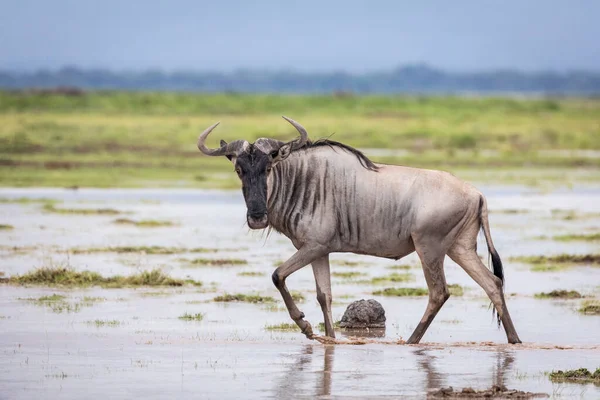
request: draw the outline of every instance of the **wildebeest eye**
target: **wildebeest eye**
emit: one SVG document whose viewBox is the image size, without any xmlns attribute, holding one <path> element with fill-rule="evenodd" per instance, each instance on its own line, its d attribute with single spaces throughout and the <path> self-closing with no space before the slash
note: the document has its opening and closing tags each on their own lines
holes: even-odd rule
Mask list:
<svg viewBox="0 0 600 400">
<path fill-rule="evenodd" d="M 241 176 L 242 175 L 242 171 L 240 167 L 236 167 L 235 172 L 239 175 L 237 176 Z"/>
<path fill-rule="evenodd" d="M 272 167 L 270 164 L 268 167 L 267 165 L 266 172 L 269 173 L 270 173 L 270 172 L 272 168 Z"/>
</svg>

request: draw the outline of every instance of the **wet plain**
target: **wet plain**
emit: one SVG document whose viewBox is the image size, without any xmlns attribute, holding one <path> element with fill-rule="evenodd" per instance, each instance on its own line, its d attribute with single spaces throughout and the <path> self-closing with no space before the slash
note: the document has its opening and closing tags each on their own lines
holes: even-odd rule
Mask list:
<svg viewBox="0 0 600 400">
<path fill-rule="evenodd" d="M 332 254 L 334 320 L 339 320 L 349 302 L 374 297 L 386 309 L 387 329 L 366 340 L 353 340 L 354 333 L 338 332 L 341 344 L 325 345 L 307 339 L 295 328 L 284 325 L 291 322 L 270 277 L 273 269 L 295 251 L 288 239 L 276 233 L 250 231 L 244 222 L 245 206 L 240 192 L 166 189 L 1 189 L 0 194 L 0 275 L 0 371 L 1 398 L 306 398 L 387 397 L 422 398 L 432 391 L 443 387 L 485 389 L 495 385 L 557 397 L 600 398 L 600 385 L 550 382 L 548 372 L 585 367 L 593 371 L 600 366 L 600 316 L 580 311 L 600 298 L 600 265 L 594 255 L 600 254 L 600 190 L 580 188 L 545 191 L 517 187 L 479 186 L 488 199 L 492 235 L 505 265 L 507 303 L 523 345 L 507 346 L 504 331 L 497 328 L 487 297 L 459 266 L 446 258 L 446 278 L 456 288 L 419 345 L 403 345 L 426 309 L 427 296 L 385 296 L 377 293 L 389 288 L 427 288 L 416 254 L 397 261 L 349 254 Z M 73 271 L 94 271 L 105 277 L 133 275 L 157 269 L 175 279 L 195 281 L 181 286 L 123 285 L 119 287 L 56 285 L 16 282 L 11 279 L 43 267 Z M 322 319 L 310 266 L 292 275 L 287 282 L 316 331 Z M 578 291 L 577 298 L 540 298 L 540 294 L 557 290 Z M 551 259 L 564 254 L 591 256 L 575 260 Z M 484 240 L 480 237 L 479 252 L 486 261 Z M 535 262 L 525 257 L 548 256 Z"/>
</svg>

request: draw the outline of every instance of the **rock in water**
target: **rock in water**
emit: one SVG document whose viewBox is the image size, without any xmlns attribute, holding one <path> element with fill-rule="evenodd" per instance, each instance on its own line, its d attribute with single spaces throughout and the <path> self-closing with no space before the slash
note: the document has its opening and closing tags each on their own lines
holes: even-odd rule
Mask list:
<svg viewBox="0 0 600 400">
<path fill-rule="evenodd" d="M 342 328 L 353 329 L 380 328 L 385 328 L 385 320 L 386 322 L 385 312 L 382 306 L 378 301 L 371 299 L 367 300 L 361 299 L 350 304 L 347 308 L 341 320 L 340 325 Z"/>
</svg>

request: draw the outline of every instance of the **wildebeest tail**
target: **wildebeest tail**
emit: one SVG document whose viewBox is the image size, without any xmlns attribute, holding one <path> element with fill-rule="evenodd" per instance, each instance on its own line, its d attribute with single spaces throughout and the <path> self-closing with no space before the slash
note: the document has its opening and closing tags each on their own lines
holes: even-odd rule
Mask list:
<svg viewBox="0 0 600 400">
<path fill-rule="evenodd" d="M 502 283 L 502 287 L 504 288 L 504 275 L 503 266 L 500 257 L 495 248 L 492 241 L 489 224 L 488 217 L 487 203 L 484 197 L 480 196 L 480 222 L 487 244 L 489 253 L 491 257 L 494 275 L 500 279 Z M 493 309 L 493 316 L 497 318 L 498 328 L 501 324 L 500 316 L 497 312 L 496 308 L 492 305 Z"/>
<path fill-rule="evenodd" d="M 491 236 L 488 218 L 487 202 L 482 195 L 480 198 L 480 221 L 481 225 L 487 244 L 489 252 L 491 256 L 494 275 L 501 279 L 503 287 L 504 285 L 504 274 L 502 262 L 499 255 L 496 250 L 493 243 Z"/>
</svg>

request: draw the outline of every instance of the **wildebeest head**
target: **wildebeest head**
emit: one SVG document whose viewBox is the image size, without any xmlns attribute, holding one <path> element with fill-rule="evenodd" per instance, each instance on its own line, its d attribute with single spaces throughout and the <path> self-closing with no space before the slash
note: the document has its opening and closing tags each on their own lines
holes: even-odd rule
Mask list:
<svg viewBox="0 0 600 400">
<path fill-rule="evenodd" d="M 273 166 L 288 157 L 291 152 L 304 146 L 308 140 L 308 135 L 305 129 L 297 122 L 284 116 L 284 118 L 298 130 L 301 137 L 286 143 L 278 140 L 267 138 L 260 138 L 251 144 L 244 140 L 237 140 L 228 144 L 224 140 L 220 141 L 221 148 L 210 149 L 205 146 L 205 140 L 211 132 L 219 123 L 212 125 L 201 134 L 198 140 L 198 147 L 202 153 L 211 156 L 225 156 L 233 163 L 236 172 L 242 183 L 242 189 L 247 208 L 247 218 L 248 226 L 252 229 L 262 229 L 268 227 L 267 202 L 267 178 Z"/>
</svg>

